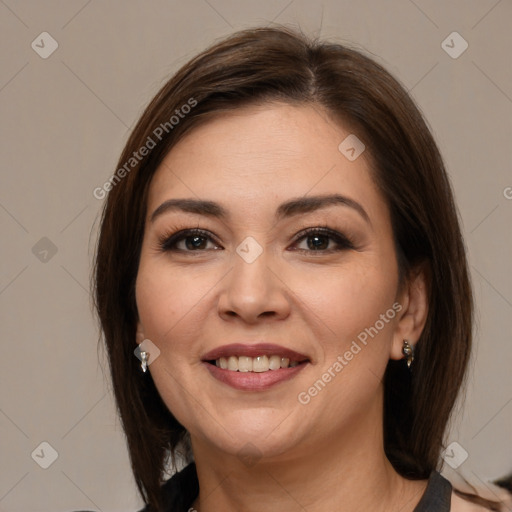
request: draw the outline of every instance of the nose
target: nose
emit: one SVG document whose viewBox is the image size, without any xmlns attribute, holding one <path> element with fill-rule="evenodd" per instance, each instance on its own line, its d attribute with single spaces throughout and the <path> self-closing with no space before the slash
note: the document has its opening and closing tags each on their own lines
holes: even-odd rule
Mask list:
<svg viewBox="0 0 512 512">
<path fill-rule="evenodd" d="M 280 277 L 278 271 L 267 256 L 266 250 L 254 261 L 249 263 L 237 254 L 234 255 L 233 267 L 223 282 L 223 288 L 220 294 L 218 303 L 219 315 L 226 320 L 237 318 L 249 324 L 254 324 L 266 319 L 279 320 L 286 318 L 290 312 L 290 290 Z"/>
</svg>

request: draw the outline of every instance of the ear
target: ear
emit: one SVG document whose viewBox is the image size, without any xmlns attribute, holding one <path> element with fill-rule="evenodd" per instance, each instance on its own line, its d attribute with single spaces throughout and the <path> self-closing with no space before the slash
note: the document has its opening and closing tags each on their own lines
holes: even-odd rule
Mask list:
<svg viewBox="0 0 512 512">
<path fill-rule="evenodd" d="M 396 360 L 402 359 L 404 356 L 402 352 L 403 342 L 405 339 L 414 347 L 418 341 L 425 326 L 428 313 L 429 294 L 430 274 L 428 264 L 421 264 L 411 271 L 406 279 L 402 290 L 399 294 L 397 300 L 402 307 L 397 316 L 397 321 L 394 334 L 390 357 Z"/>
<path fill-rule="evenodd" d="M 138 319 L 137 326 L 136 337 L 136 341 L 138 345 L 143 342 L 145 338 L 146 339 L 144 332 L 144 329 L 142 323 Z"/>
</svg>

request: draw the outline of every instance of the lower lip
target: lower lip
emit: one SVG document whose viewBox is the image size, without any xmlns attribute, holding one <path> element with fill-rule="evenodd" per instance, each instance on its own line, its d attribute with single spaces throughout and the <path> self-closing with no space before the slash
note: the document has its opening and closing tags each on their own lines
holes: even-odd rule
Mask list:
<svg viewBox="0 0 512 512">
<path fill-rule="evenodd" d="M 242 372 L 222 369 L 210 363 L 202 362 L 206 367 L 212 376 L 222 382 L 238 390 L 255 391 L 260 391 L 268 389 L 297 375 L 309 362 L 304 362 L 294 367 L 282 368 L 275 370 L 269 370 L 265 372 Z"/>
</svg>

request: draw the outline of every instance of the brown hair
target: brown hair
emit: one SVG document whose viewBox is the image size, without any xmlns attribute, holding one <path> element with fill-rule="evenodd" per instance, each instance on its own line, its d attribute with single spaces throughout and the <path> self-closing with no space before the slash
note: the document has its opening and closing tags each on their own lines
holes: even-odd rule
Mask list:
<svg viewBox="0 0 512 512">
<path fill-rule="evenodd" d="M 429 312 L 425 327 L 418 343 L 411 375 L 402 361 L 389 361 L 384 380 L 384 448 L 389 459 L 399 473 L 411 479 L 424 479 L 438 467 L 445 429 L 465 375 L 471 344 L 473 301 L 464 246 L 450 184 L 439 151 L 421 114 L 403 87 L 381 66 L 358 51 L 339 44 L 310 40 L 302 34 L 283 28 L 257 28 L 238 32 L 198 55 L 178 71 L 158 92 L 133 130 L 123 151 L 104 208 L 95 264 L 95 301 L 106 344 L 115 397 L 126 436 L 134 476 L 143 500 L 156 510 L 162 505 L 160 488 L 169 456 L 174 465 L 176 449 L 188 447 L 186 432 L 163 403 L 149 373 L 141 373 L 138 359 L 134 356 L 137 313 L 134 291 L 143 236 L 148 188 L 155 171 L 171 148 L 188 132 L 218 113 L 251 104 L 278 101 L 319 106 L 334 119 L 349 127 L 366 145 L 375 179 L 390 209 L 401 282 L 419 264 L 425 264 L 429 271 Z M 135 160 L 133 155 L 150 140 L 157 143 L 145 157 Z M 168 122 L 177 110 L 184 113 L 176 124 Z M 194 108 L 181 109 L 188 104 Z"/>
</svg>

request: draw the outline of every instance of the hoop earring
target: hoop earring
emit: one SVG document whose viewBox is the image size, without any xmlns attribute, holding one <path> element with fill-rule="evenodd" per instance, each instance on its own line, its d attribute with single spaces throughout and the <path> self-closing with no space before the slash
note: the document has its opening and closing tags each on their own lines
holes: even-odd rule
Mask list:
<svg viewBox="0 0 512 512">
<path fill-rule="evenodd" d="M 414 360 L 414 346 L 410 344 L 408 340 L 403 340 L 403 343 L 402 352 L 406 358 L 407 365 L 410 370 L 411 365 Z"/>
<path fill-rule="evenodd" d="M 140 353 L 141 359 L 141 367 L 143 372 L 145 373 L 147 370 L 148 361 L 149 357 L 149 353 L 145 351 L 141 351 Z"/>
</svg>

